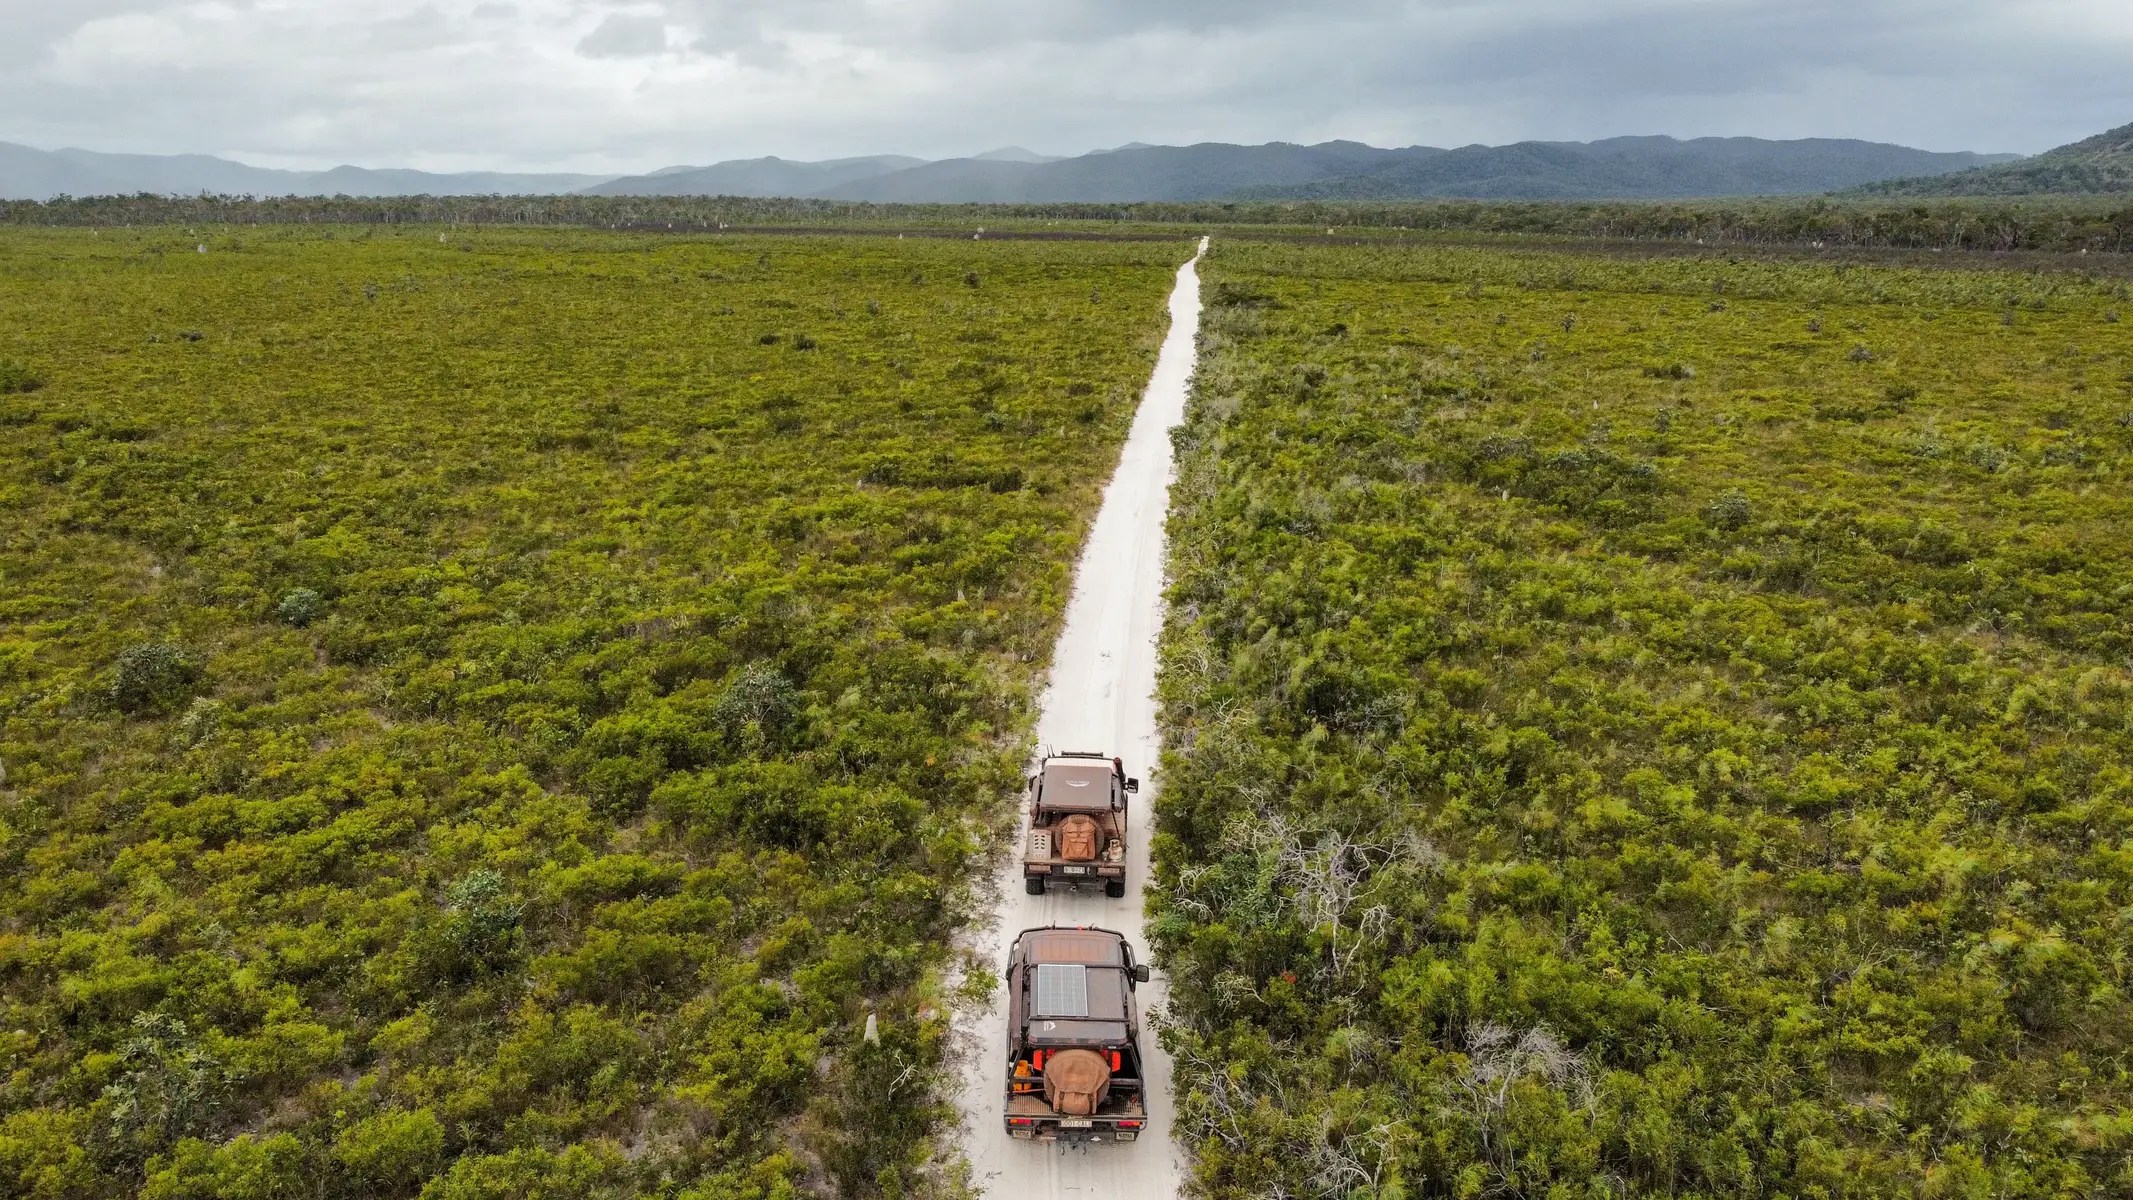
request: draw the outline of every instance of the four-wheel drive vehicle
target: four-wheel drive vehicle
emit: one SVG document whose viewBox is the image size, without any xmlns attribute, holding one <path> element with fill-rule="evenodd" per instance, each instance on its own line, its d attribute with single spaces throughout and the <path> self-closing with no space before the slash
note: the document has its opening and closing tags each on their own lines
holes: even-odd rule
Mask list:
<svg viewBox="0 0 2133 1200">
<path fill-rule="evenodd" d="M 1024 860 L 1025 887 L 1030 895 L 1043 895 L 1049 883 L 1058 882 L 1077 886 L 1101 882 L 1110 898 L 1124 897 L 1129 794 L 1138 793 L 1139 781 L 1126 775 L 1120 759 L 1087 752 L 1065 752 L 1046 755 L 1039 772 L 1027 782 L 1031 797 L 1030 833 Z"/>
<path fill-rule="evenodd" d="M 1009 1022 L 1005 1122 L 1007 1131 L 1018 1139 L 1135 1142 L 1147 1121 L 1138 1021 L 1133 999 L 1134 986 L 1149 979 L 1148 967 L 1136 963 L 1130 945 L 1115 931 L 1085 927 L 1044 927 L 1022 931 L 1011 948 L 1006 969 Z"/>
</svg>

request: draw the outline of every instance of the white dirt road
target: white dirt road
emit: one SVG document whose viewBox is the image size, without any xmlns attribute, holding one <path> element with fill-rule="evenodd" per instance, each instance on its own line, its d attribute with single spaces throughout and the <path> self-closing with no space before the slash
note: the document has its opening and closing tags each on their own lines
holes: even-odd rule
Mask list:
<svg viewBox="0 0 2133 1200">
<path fill-rule="evenodd" d="M 1118 754 L 1142 784 L 1131 808 L 1127 895 L 1111 900 L 1095 889 L 1026 895 L 1018 857 L 1011 855 L 994 880 L 994 920 L 972 940 L 996 974 L 991 1005 L 957 1014 L 959 1140 L 977 1189 L 996 1200 L 1170 1200 L 1178 1194 L 1185 1164 L 1171 1137 L 1171 1063 L 1146 1027 L 1148 1012 L 1163 1002 L 1167 987 L 1161 974 L 1137 989 L 1149 1088 L 1149 1125 L 1138 1144 L 1070 1147 L 1011 1139 L 1003 1129 L 1006 1040 L 1003 993 L 996 980 L 1013 938 L 1023 929 L 1050 924 L 1100 926 L 1124 932 L 1145 960 L 1142 889 L 1147 880 L 1155 765 L 1159 748 L 1154 692 L 1165 561 L 1164 529 L 1173 464 L 1170 430 L 1183 419 L 1200 313 L 1197 257 L 1180 268 L 1170 303 L 1170 327 L 1118 464 L 1081 555 L 1038 726 L 1038 747 Z"/>
</svg>

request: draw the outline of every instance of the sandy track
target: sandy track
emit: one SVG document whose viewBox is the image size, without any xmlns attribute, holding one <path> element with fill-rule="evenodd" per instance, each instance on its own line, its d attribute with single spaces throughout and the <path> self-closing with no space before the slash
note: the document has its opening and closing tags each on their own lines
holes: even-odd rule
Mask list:
<svg viewBox="0 0 2133 1200">
<path fill-rule="evenodd" d="M 1142 889 L 1147 880 L 1158 739 L 1154 691 L 1164 576 L 1164 529 L 1173 464 L 1170 430 L 1183 419 L 1188 381 L 1193 370 L 1200 303 L 1196 259 L 1180 267 L 1170 303 L 1170 328 L 1115 472 L 1082 553 L 1038 724 L 1039 746 L 1119 754 L 1143 785 L 1132 806 L 1127 896 L 1109 900 L 1097 889 L 1029 897 L 1022 886 L 1019 858 L 1011 857 L 993 881 L 993 919 L 972 940 L 997 973 L 1015 936 L 1025 928 L 1050 924 L 1089 924 L 1124 931 L 1145 959 Z M 996 984 L 989 1007 L 957 1014 L 959 1149 L 968 1157 L 975 1186 L 998 1200 L 1170 1200 L 1178 1194 L 1184 1161 L 1171 1140 L 1171 1063 L 1146 1027 L 1146 1013 L 1163 1002 L 1167 985 L 1160 974 L 1138 989 L 1149 1090 L 1149 1127 L 1137 1144 L 1077 1148 L 1013 1140 L 1001 1128 L 1006 1037 L 1002 994 Z"/>
</svg>

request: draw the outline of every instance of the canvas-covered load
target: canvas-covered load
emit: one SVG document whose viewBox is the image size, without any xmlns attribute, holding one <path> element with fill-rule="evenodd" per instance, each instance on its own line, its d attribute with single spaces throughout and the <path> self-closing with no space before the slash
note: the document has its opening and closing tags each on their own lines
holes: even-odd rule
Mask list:
<svg viewBox="0 0 2133 1200">
<path fill-rule="evenodd" d="M 1039 788 L 1041 807 L 1056 811 L 1104 812 L 1115 809 L 1122 798 L 1118 791 L 1114 765 L 1111 761 L 1055 758 L 1046 762 L 1042 770 Z"/>
<path fill-rule="evenodd" d="M 1073 862 L 1093 862 L 1098 855 L 1101 831 L 1096 821 L 1088 815 L 1075 814 L 1062 819 L 1055 828 L 1062 859 Z"/>
<path fill-rule="evenodd" d="M 1098 1052 L 1082 1049 L 1058 1051 L 1048 1057 L 1043 1070 L 1045 1097 L 1055 1112 L 1070 1116 L 1089 1116 L 1096 1113 L 1108 1099 L 1112 1075 L 1107 1059 Z"/>
</svg>

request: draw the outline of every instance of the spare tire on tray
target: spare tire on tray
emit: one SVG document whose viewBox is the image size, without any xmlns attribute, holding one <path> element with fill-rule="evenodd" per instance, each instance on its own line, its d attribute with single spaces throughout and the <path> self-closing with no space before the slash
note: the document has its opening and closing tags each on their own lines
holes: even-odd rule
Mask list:
<svg viewBox="0 0 2133 1200">
<path fill-rule="evenodd" d="M 1112 1072 L 1104 1055 L 1087 1049 L 1070 1049 L 1051 1054 L 1045 1064 L 1043 1074 L 1046 1099 L 1055 1112 L 1069 1116 L 1091 1116 L 1107 1101 Z"/>
</svg>

